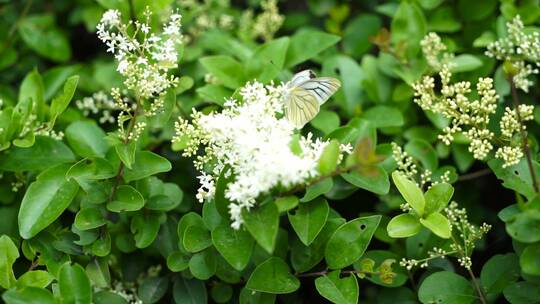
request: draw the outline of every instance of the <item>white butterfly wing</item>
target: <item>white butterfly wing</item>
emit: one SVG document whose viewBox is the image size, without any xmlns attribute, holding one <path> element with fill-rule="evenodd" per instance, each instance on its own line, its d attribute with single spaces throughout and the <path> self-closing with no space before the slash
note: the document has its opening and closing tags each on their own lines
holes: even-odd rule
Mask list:
<svg viewBox="0 0 540 304">
<path fill-rule="evenodd" d="M 313 94 L 319 103 L 320 106 L 325 103 L 341 86 L 341 82 L 337 79 L 329 77 L 321 77 L 317 78 L 309 79 L 299 84 L 298 86 L 303 89 Z"/>
<path fill-rule="evenodd" d="M 298 86 L 303 83 L 315 77 L 313 72 L 310 70 L 305 70 L 295 74 L 291 80 L 288 85 L 290 88 Z"/>
<path fill-rule="evenodd" d="M 285 102 L 285 117 L 298 128 L 302 128 L 304 125 L 315 117 L 319 111 L 320 107 L 319 101 L 317 99 L 314 94 L 304 89 L 299 87 L 294 87 L 289 93 L 288 97 Z"/>
</svg>

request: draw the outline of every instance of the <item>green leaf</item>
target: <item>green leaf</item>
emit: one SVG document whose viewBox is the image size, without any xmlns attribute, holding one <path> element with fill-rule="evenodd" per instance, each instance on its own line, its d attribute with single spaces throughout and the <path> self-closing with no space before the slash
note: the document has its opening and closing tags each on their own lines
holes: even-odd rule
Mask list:
<svg viewBox="0 0 540 304">
<path fill-rule="evenodd" d="M 340 144 L 336 139 L 331 140 L 323 150 L 319 159 L 318 170 L 321 175 L 327 175 L 335 171 L 338 164 L 340 153 Z"/>
<path fill-rule="evenodd" d="M 121 143 L 116 145 L 115 146 L 115 150 L 118 156 L 122 162 L 128 169 L 132 169 L 132 165 L 135 161 L 136 150 L 137 146 L 137 142 L 136 141 L 132 141 L 128 144 Z"/>
<path fill-rule="evenodd" d="M 439 212 L 443 210 L 447 205 L 452 197 L 454 192 L 454 188 L 450 184 L 446 183 L 439 183 L 434 185 L 424 194 L 425 202 L 426 202 L 425 209 L 425 213 L 428 214 L 435 212 Z"/>
<path fill-rule="evenodd" d="M 299 200 L 296 196 L 286 196 L 284 197 L 278 197 L 274 202 L 274 203 L 277 207 L 279 212 L 285 212 L 290 210 L 298 206 Z"/>
<path fill-rule="evenodd" d="M 392 218 L 388 224 L 387 229 L 388 235 L 393 238 L 404 238 L 409 237 L 415 235 L 420 231 L 422 227 L 418 219 L 412 215 L 407 213 L 398 215 Z"/>
<path fill-rule="evenodd" d="M 253 249 L 254 240 L 249 233 L 243 230 L 239 229 L 238 230 L 231 228 L 228 224 L 222 223 L 211 232 L 213 245 L 217 250 L 232 267 L 241 272 L 249 263 Z"/>
<path fill-rule="evenodd" d="M 388 175 L 382 167 L 378 165 L 374 165 L 366 168 L 363 168 L 362 172 L 352 171 L 354 172 L 341 174 L 344 179 L 351 184 L 359 188 L 372 192 L 376 194 L 383 195 L 388 193 L 390 186 Z"/>
<path fill-rule="evenodd" d="M 202 65 L 205 69 L 219 80 L 226 87 L 235 90 L 240 87 L 244 84 L 243 68 L 241 64 L 233 58 L 229 56 L 223 55 L 216 55 L 212 56 L 204 57 L 199 60 Z"/>
<path fill-rule="evenodd" d="M 178 243 L 179 248 L 185 252 L 187 252 L 186 248 L 184 246 L 183 237 L 184 239 L 186 229 L 191 226 L 203 226 L 205 225 L 200 215 L 194 212 L 190 212 L 186 214 L 182 216 L 182 217 L 178 223 L 177 229 L 177 233 L 179 238 L 179 245 Z"/>
<path fill-rule="evenodd" d="M 51 292 L 46 289 L 43 289 L 35 287 L 26 287 L 22 288 L 13 288 L 8 290 L 2 294 L 2 298 L 6 304 L 55 304 L 56 302 Z"/>
<path fill-rule="evenodd" d="M 525 281 L 521 281 L 513 284 L 504 289 L 504 296 L 506 300 L 510 303 L 515 304 L 532 304 L 540 302 L 540 287 L 536 283 Z"/>
<path fill-rule="evenodd" d="M 325 257 L 329 268 L 334 269 L 340 269 L 349 266 L 358 260 L 363 254 L 370 242 L 373 235 L 379 224 L 381 217 L 380 215 L 376 215 L 366 217 L 358 218 L 344 224 L 337 229 L 329 239 L 325 249 Z"/>
<path fill-rule="evenodd" d="M 165 158 L 159 155 L 149 151 L 141 151 L 136 153 L 135 159 L 135 163 L 133 164 L 131 169 L 129 168 L 126 169 L 124 175 L 124 180 L 128 183 L 132 181 L 141 179 L 155 174 L 163 172 L 167 172 L 171 170 L 171 163 Z"/>
<path fill-rule="evenodd" d="M 355 275 L 350 275 L 340 279 L 340 271 L 338 270 L 329 273 L 328 275 L 321 276 L 315 280 L 315 285 L 318 292 L 325 298 L 333 303 L 340 304 L 354 304 L 358 303 L 359 292 L 358 283 Z"/>
<path fill-rule="evenodd" d="M 370 108 L 363 113 L 363 118 L 373 123 L 376 128 L 395 127 L 399 127 L 403 126 L 404 122 L 403 116 L 399 110 L 395 107 L 383 106 L 376 106 Z"/>
<path fill-rule="evenodd" d="M 332 111 L 322 110 L 315 116 L 316 117 L 309 122 L 315 128 L 321 130 L 324 134 L 328 134 L 338 128 L 340 124 L 340 119 L 339 115 Z"/>
<path fill-rule="evenodd" d="M 176 251 L 172 253 L 167 257 L 167 265 L 170 270 L 174 272 L 177 272 L 182 271 L 188 268 L 190 256 L 180 251 Z"/>
<path fill-rule="evenodd" d="M 79 79 L 79 75 L 75 75 L 68 78 L 65 83 L 63 87 L 63 91 L 59 94 L 55 96 L 51 103 L 50 111 L 49 111 L 51 119 L 53 125 L 59 115 L 65 111 L 73 97 L 77 87 Z"/>
<path fill-rule="evenodd" d="M 504 187 L 514 190 L 523 195 L 529 200 L 533 199 L 536 195 L 533 185 L 531 175 L 527 164 L 527 160 L 524 158 L 516 165 L 504 168 L 502 166 L 504 162 L 499 159 L 493 159 L 488 162 L 490 169 L 494 172 L 498 179 L 502 180 Z M 533 161 L 533 166 L 537 176 L 540 176 L 540 166 L 537 161 Z"/>
<path fill-rule="evenodd" d="M 168 289 L 168 285 L 169 285 L 167 277 L 147 277 L 142 283 L 139 287 L 137 291 L 137 296 L 143 303 L 148 304 L 156 303 L 164 296 Z"/>
<path fill-rule="evenodd" d="M 204 225 L 192 225 L 187 227 L 184 233 L 183 238 L 183 244 L 185 249 L 190 252 L 198 252 L 203 250 L 207 248 L 212 245 L 212 242 L 210 232 Z"/>
<path fill-rule="evenodd" d="M 18 107 L 25 105 L 29 100 L 32 104 L 36 111 L 38 121 L 44 121 L 44 106 L 45 108 L 44 99 L 44 87 L 42 79 L 36 67 L 36 69 L 26 75 L 22 82 L 20 87 L 18 99 L 19 102 L 17 106 Z M 30 111 L 26 112 L 21 115 L 24 123 L 28 117 Z"/>
<path fill-rule="evenodd" d="M 492 256 L 483 266 L 480 275 L 480 279 L 483 289 L 489 294 L 499 294 L 508 286 L 518 280 L 520 276 L 519 259 L 517 255 L 513 253 L 509 253 L 504 255 L 500 254 Z"/>
<path fill-rule="evenodd" d="M 192 279 L 187 279 L 179 276 L 179 279 L 175 281 L 173 288 L 173 295 L 175 303 L 180 304 L 208 304 L 207 292 L 203 281 Z"/>
<path fill-rule="evenodd" d="M 261 247 L 269 253 L 273 253 L 279 226 L 279 213 L 275 204 L 273 203 L 268 203 L 258 208 L 253 208 L 248 211 L 244 209 L 242 213 L 242 218 L 243 218 L 245 227 Z"/>
<path fill-rule="evenodd" d="M 314 57 L 321 52 L 335 44 L 340 40 L 340 37 L 335 35 L 313 30 L 297 31 L 291 38 L 285 62 L 285 67 L 292 67 Z"/>
<path fill-rule="evenodd" d="M 130 228 L 132 233 L 134 233 L 135 244 L 137 248 L 145 248 L 151 245 L 156 238 L 159 231 L 160 225 L 160 215 L 155 213 L 146 213 L 142 214 L 138 214 L 132 218 L 131 224 Z"/>
<path fill-rule="evenodd" d="M 233 91 L 220 85 L 208 84 L 203 86 L 196 89 L 197 94 L 204 100 L 212 102 L 221 106 L 223 106 L 226 99 L 230 97 L 233 93 Z"/>
<path fill-rule="evenodd" d="M 59 290 L 62 301 L 62 303 L 71 304 L 88 304 L 92 303 L 92 290 L 90 282 L 83 268 L 79 264 L 70 265 L 69 263 L 65 263 L 60 269 L 58 279 Z"/>
<path fill-rule="evenodd" d="M 371 49 L 374 45 L 370 42 L 369 38 L 376 35 L 381 27 L 382 23 L 379 16 L 368 14 L 367 14 L 356 17 L 348 22 L 344 30 L 343 37 L 343 48 L 346 53 L 354 57 L 359 58 L 364 53 Z"/>
<path fill-rule="evenodd" d="M 49 137 L 36 136 L 34 145 L 27 148 L 14 147 L 10 149 L 5 153 L 0 154 L 0 169 L 7 171 L 12 171 L 17 172 L 26 171 L 43 170 L 63 163 L 72 162 L 76 160 L 74 155 L 68 147 L 60 141 L 58 141 Z"/>
<path fill-rule="evenodd" d="M 521 242 L 526 243 L 532 243 L 540 241 L 540 210 L 534 209 L 528 209 L 518 213 L 509 218 L 506 222 L 506 230 L 509 235 L 514 239 Z"/>
<path fill-rule="evenodd" d="M 66 173 L 70 165 L 60 165 L 42 172 L 32 184 L 31 183 L 22 200 L 18 216 L 19 232 L 24 239 L 28 239 L 32 237 L 55 221 L 64 211 L 68 207 L 78 191 L 78 184 L 74 181 L 67 181 L 65 177 Z"/>
<path fill-rule="evenodd" d="M 397 188 L 405 200 L 420 216 L 424 214 L 425 201 L 424 196 L 420 188 L 416 184 L 401 173 L 395 170 L 392 174 L 392 178 Z"/>
<path fill-rule="evenodd" d="M 18 288 L 25 287 L 31 287 L 44 288 L 48 286 L 55 278 L 53 275 L 46 271 L 42 270 L 32 270 L 34 271 L 29 271 L 21 275 L 17 280 L 17 284 Z"/>
<path fill-rule="evenodd" d="M 70 168 L 66 173 L 66 179 L 70 179 L 74 178 L 76 180 L 82 185 L 84 190 L 88 192 L 86 187 L 88 180 L 102 180 L 111 178 L 116 176 L 117 172 L 114 167 L 110 164 L 108 160 L 101 158 L 94 158 L 90 159 L 86 158 L 81 160 L 72 166 Z"/>
<path fill-rule="evenodd" d="M 18 27 L 19 34 L 24 42 L 33 50 L 42 56 L 53 61 L 60 62 L 64 62 L 69 60 L 71 56 L 71 51 L 69 42 L 65 34 L 55 26 L 53 16 L 51 15 L 31 15 L 22 19 Z"/>
<path fill-rule="evenodd" d="M 308 187 L 307 187 L 305 195 L 300 199 L 300 202 L 305 203 L 313 200 L 320 196 L 325 194 L 331 190 L 334 184 L 332 178 L 327 178 Z"/>
<path fill-rule="evenodd" d="M 287 51 L 289 44 L 289 37 L 282 37 L 270 41 L 258 47 L 253 54 L 251 58 L 247 61 L 248 79 L 256 79 L 262 83 L 266 83 L 274 79 L 280 73 L 283 68 Z"/>
<path fill-rule="evenodd" d="M 300 286 L 300 281 L 293 275 L 290 272 L 289 266 L 281 258 L 275 257 L 271 257 L 257 266 L 257 267 L 252 273 L 247 283 L 246 288 L 256 291 L 275 294 L 285 294 L 295 292 Z"/>
<path fill-rule="evenodd" d="M 326 200 L 324 199 L 317 199 L 317 200 L 307 203 L 300 204 L 299 208 L 288 212 L 288 218 L 293 228 L 301 241 L 307 246 L 311 244 L 325 225 L 328 215 L 330 209 Z"/>
<path fill-rule="evenodd" d="M 111 282 L 111 277 L 108 262 L 106 258 L 93 258 L 87 265 L 85 269 L 87 274 L 93 285 L 99 288 L 106 288 L 110 286 Z"/>
<path fill-rule="evenodd" d="M 68 142 L 72 149 L 81 157 L 104 157 L 108 150 L 109 146 L 105 139 L 106 135 L 105 133 L 97 124 L 92 121 L 77 121 L 72 123 L 66 128 L 65 133 Z"/>
<path fill-rule="evenodd" d="M 451 60 L 450 71 L 454 73 L 466 72 L 475 70 L 483 65 L 483 63 L 480 59 L 475 56 L 467 54 L 462 54 L 455 57 Z"/>
<path fill-rule="evenodd" d="M 89 207 L 79 210 L 75 218 L 74 224 L 77 229 L 82 230 L 88 230 L 96 228 L 102 226 L 106 224 L 106 220 L 103 215 L 100 209 L 95 207 Z"/>
<path fill-rule="evenodd" d="M 450 223 L 445 216 L 438 212 L 430 213 L 426 218 L 421 218 L 420 221 L 421 224 L 429 229 L 438 236 L 446 239 L 450 238 L 451 234 L 451 228 Z"/>
<path fill-rule="evenodd" d="M 213 300 L 217 303 L 228 303 L 232 298 L 233 294 L 233 290 L 231 286 L 223 283 L 218 283 L 213 286 L 212 287 L 211 292 L 211 296 Z"/>
<path fill-rule="evenodd" d="M 201 252 L 194 254 L 191 258 L 189 262 L 189 268 L 192 275 L 196 278 L 200 280 L 207 280 L 215 274 L 217 265 L 216 259 L 212 251 L 206 250 Z"/>
<path fill-rule="evenodd" d="M 526 274 L 536 276 L 540 276 L 540 244 L 534 244 L 526 247 L 521 254 L 519 261 L 520 261 L 521 270 Z"/>
<path fill-rule="evenodd" d="M 18 248 L 13 242 L 10 237 L 6 235 L 2 235 L 0 238 L 0 286 L 5 289 L 9 289 L 15 284 L 16 280 L 13 272 L 12 267 L 15 261 L 19 256 Z"/>
<path fill-rule="evenodd" d="M 135 211 L 139 210 L 143 207 L 145 202 L 143 197 L 140 192 L 131 186 L 127 185 L 121 185 L 117 187 L 115 195 L 114 200 L 107 204 L 107 209 L 112 212 Z"/>
<path fill-rule="evenodd" d="M 405 151 L 414 158 L 420 160 L 425 169 L 429 169 L 433 172 L 437 170 L 438 166 L 438 158 L 437 153 L 430 143 L 422 139 L 411 139 L 405 146 Z"/>
<path fill-rule="evenodd" d="M 421 302 L 426 304 L 431 303 L 458 304 L 467 304 L 474 303 L 476 298 L 471 283 L 461 276 L 452 272 L 444 271 L 433 273 L 423 281 L 418 292 L 418 296 Z"/>
<path fill-rule="evenodd" d="M 419 41 L 423 38 L 427 31 L 427 26 L 425 16 L 421 10 L 415 2 L 402 1 L 399 6 L 393 17 L 390 30 L 392 34 L 391 38 L 393 43 L 406 43 L 408 54 L 415 54 L 419 49 Z"/>
<path fill-rule="evenodd" d="M 126 300 L 121 296 L 117 293 L 110 291 L 103 290 L 94 294 L 94 303 L 97 304 L 128 304 L 127 300 Z"/>
</svg>

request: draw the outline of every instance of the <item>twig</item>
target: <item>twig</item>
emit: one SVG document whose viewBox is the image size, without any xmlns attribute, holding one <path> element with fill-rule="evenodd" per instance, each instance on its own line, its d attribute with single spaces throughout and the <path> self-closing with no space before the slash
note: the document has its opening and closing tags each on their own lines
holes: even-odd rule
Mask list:
<svg viewBox="0 0 540 304">
<path fill-rule="evenodd" d="M 508 77 L 508 81 L 510 85 L 511 89 L 512 97 L 517 118 L 519 124 L 521 137 L 522 141 L 522 148 L 525 153 L 529 170 L 530 172 L 531 178 L 533 185 L 534 191 L 539 194 L 539 189 L 537 181 L 536 173 L 533 166 L 532 158 L 532 154 L 529 145 L 528 146 L 527 134 L 525 130 L 523 122 L 521 118 L 520 109 L 519 110 L 520 104 L 519 97 L 514 83 L 512 77 Z"/>
<path fill-rule="evenodd" d="M 305 273 L 295 274 L 296 277 L 316 277 L 323 276 L 331 272 L 331 271 L 327 269 L 322 271 L 316 272 Z M 381 273 L 377 272 L 371 272 L 359 270 L 343 270 L 339 273 L 344 274 L 363 274 L 378 275 Z"/>
<path fill-rule="evenodd" d="M 488 175 L 493 172 L 490 169 L 487 168 L 474 172 L 462 175 L 458 177 L 458 181 L 466 181 L 474 179 Z"/>
</svg>

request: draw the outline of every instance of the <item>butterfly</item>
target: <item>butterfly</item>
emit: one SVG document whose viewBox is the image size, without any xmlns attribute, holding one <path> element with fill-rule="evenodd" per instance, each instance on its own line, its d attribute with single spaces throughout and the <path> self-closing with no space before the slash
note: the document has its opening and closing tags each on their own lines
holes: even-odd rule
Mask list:
<svg viewBox="0 0 540 304">
<path fill-rule="evenodd" d="M 286 84 L 287 92 L 284 99 L 285 111 L 285 118 L 291 122 L 296 127 L 300 129 L 308 122 L 314 118 L 318 114 L 321 105 L 325 103 L 341 86 L 341 82 L 337 79 L 329 77 L 323 77 L 317 78 L 313 71 L 309 70 L 304 70 L 294 75 L 292 79 Z"/>
</svg>

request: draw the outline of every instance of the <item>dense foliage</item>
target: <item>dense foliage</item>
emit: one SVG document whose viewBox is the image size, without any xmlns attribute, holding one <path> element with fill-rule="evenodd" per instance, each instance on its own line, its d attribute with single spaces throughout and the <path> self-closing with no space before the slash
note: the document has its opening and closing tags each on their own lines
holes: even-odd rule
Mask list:
<svg viewBox="0 0 540 304">
<path fill-rule="evenodd" d="M 259 0 L 0 0 L 0 68 L 0 295 L 5 303 L 193 303 L 446 303 L 540 303 L 540 214 L 538 144 L 540 110 L 534 109 L 540 62 L 540 0 L 317 0 L 295 1 Z"/>
</svg>

